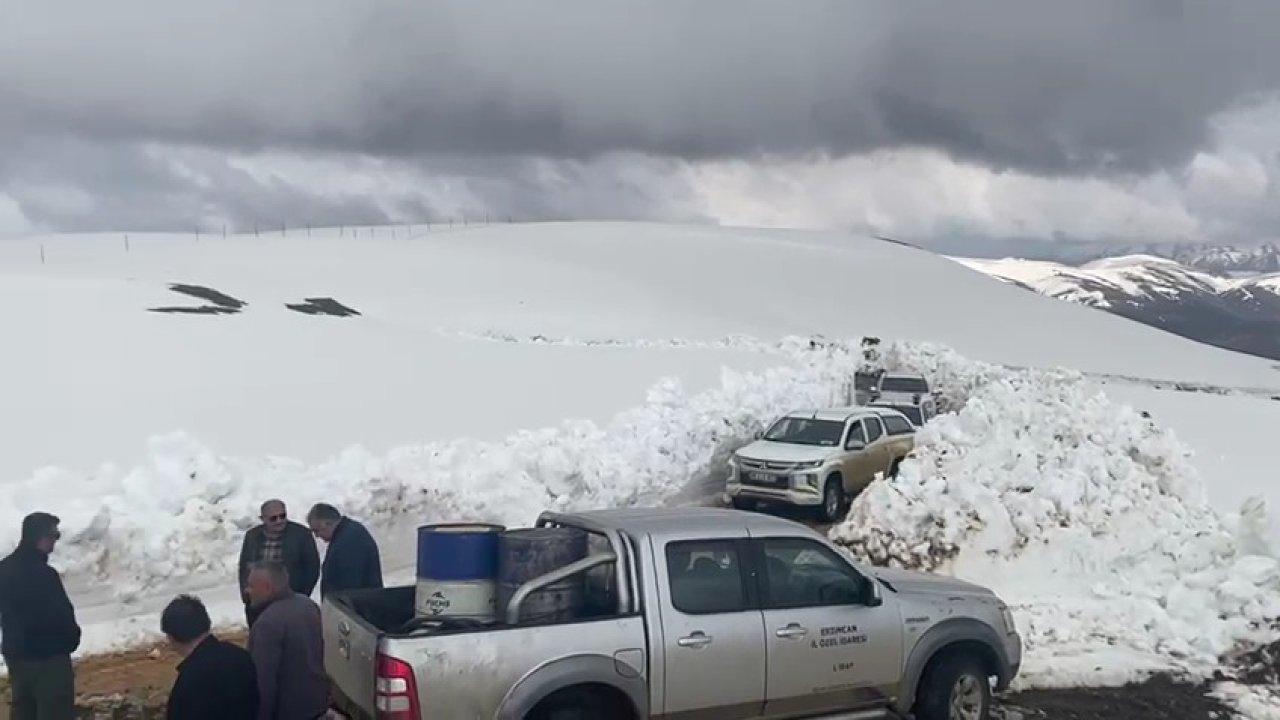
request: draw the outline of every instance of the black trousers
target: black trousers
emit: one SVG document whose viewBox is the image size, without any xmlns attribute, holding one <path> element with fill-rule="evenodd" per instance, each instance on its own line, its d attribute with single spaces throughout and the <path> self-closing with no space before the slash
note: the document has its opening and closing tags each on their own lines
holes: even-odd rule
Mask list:
<svg viewBox="0 0 1280 720">
<path fill-rule="evenodd" d="M 13 720 L 75 720 L 74 674 L 70 657 L 65 655 L 37 660 L 23 660 L 15 659 L 7 661 L 12 695 L 11 704 Z"/>
</svg>

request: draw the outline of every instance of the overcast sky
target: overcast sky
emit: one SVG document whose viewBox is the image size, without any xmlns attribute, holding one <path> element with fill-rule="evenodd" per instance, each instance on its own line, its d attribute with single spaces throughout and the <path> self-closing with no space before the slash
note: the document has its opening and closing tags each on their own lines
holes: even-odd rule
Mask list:
<svg viewBox="0 0 1280 720">
<path fill-rule="evenodd" d="M 928 242 L 1091 241 L 1253 241 L 1280 238 L 1280 3 L 1158 0 L 952 2 L 758 0 L 626 1 L 377 0 L 163 1 L 14 0 L 0 5 L 0 233 L 100 229 L 167 230 L 418 221 L 453 217 L 530 219 L 629 218 L 848 229 Z"/>
</svg>

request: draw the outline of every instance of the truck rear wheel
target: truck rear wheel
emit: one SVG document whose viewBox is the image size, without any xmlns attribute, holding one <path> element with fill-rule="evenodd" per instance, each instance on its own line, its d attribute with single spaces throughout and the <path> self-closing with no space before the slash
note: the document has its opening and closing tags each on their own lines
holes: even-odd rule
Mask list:
<svg viewBox="0 0 1280 720">
<path fill-rule="evenodd" d="M 633 718 L 634 714 L 629 705 L 616 690 L 603 685 L 572 687 L 557 691 L 539 703 L 525 716 L 525 720 L 596 720 L 606 718 Z"/>
<path fill-rule="evenodd" d="M 917 697 L 915 716 L 918 720 L 989 720 L 992 701 L 989 678 L 981 662 L 970 655 L 962 653 L 951 653 L 936 660 L 925 673 Z"/>
<path fill-rule="evenodd" d="M 893 460 L 886 474 L 886 479 L 895 479 L 898 475 L 901 463 L 901 458 Z"/>
</svg>

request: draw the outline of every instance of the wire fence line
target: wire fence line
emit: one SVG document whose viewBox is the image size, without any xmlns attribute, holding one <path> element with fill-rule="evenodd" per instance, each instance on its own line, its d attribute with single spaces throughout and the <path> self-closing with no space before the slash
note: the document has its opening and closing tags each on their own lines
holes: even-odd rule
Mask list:
<svg viewBox="0 0 1280 720">
<path fill-rule="evenodd" d="M 517 219 L 512 216 L 497 217 L 486 215 L 478 219 L 463 216 L 410 223 L 356 224 L 334 225 L 302 223 L 255 224 L 247 227 L 232 227 L 226 224 L 213 228 L 197 226 L 189 230 L 163 231 L 134 231 L 94 232 L 89 234 L 119 237 L 120 246 L 125 253 L 133 252 L 138 237 L 165 235 L 167 241 L 179 238 L 188 238 L 195 243 L 250 237 L 257 239 L 267 239 L 283 237 L 373 239 L 411 239 L 433 233 L 457 229 L 485 227 L 497 224 L 535 224 L 565 222 L 569 219 Z M 56 259 L 56 255 L 44 240 L 37 243 L 40 264 L 47 264 Z"/>
</svg>

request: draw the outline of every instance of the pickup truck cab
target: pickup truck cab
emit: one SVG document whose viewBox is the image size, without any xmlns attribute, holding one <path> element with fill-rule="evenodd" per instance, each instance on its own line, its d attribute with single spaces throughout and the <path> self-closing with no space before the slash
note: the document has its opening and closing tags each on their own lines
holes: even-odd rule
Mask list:
<svg viewBox="0 0 1280 720">
<path fill-rule="evenodd" d="M 412 586 L 327 595 L 323 605 L 325 663 L 342 710 L 354 717 L 387 720 L 463 719 L 548 720 L 566 718 L 873 718 L 911 712 L 920 720 L 986 720 L 993 687 L 1003 689 L 1020 667 L 1021 643 L 1007 608 L 990 590 L 949 578 L 864 566 L 804 525 L 767 515 L 712 508 L 610 510 L 570 515 L 543 513 L 537 525 L 581 528 L 593 539 L 591 556 L 523 585 L 505 608 L 505 621 L 490 625 L 414 619 Z M 530 591 L 584 573 L 591 602 L 581 617 L 552 624 L 520 625 L 520 606 Z"/>
<path fill-rule="evenodd" d="M 825 522 L 836 521 L 850 500 L 879 475 L 894 476 L 902 459 L 914 448 L 914 427 L 904 414 L 890 408 L 852 407 L 792 413 L 778 420 L 759 439 L 734 453 L 726 486 L 727 499 L 738 509 L 751 509 L 760 501 L 817 508 Z"/>
</svg>

